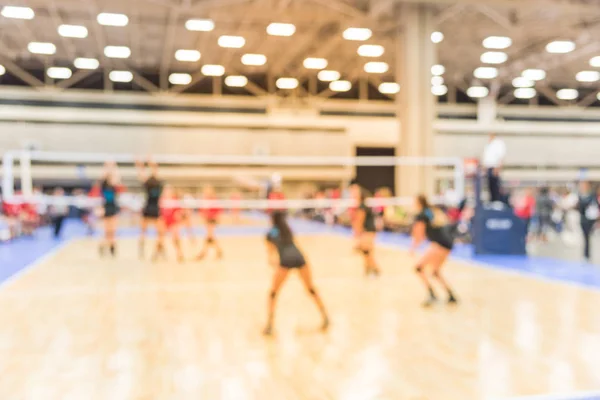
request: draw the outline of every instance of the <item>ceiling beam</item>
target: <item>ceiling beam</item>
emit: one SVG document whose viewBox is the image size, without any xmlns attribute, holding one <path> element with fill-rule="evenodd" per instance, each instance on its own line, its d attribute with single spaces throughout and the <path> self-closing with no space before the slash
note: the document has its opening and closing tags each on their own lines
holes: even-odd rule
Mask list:
<svg viewBox="0 0 600 400">
<path fill-rule="evenodd" d="M 169 87 L 168 77 L 171 63 L 174 57 L 174 52 L 173 52 L 175 41 L 176 31 L 178 26 L 177 22 L 181 11 L 181 7 L 171 9 L 168 16 L 162 57 L 159 73 L 160 77 L 160 87 L 162 91 L 167 91 Z"/>
<path fill-rule="evenodd" d="M 66 89 L 71 87 L 82 80 L 98 71 L 96 70 L 80 70 L 73 74 L 69 79 L 58 82 L 55 86 L 60 89 Z"/>
<path fill-rule="evenodd" d="M 22 68 L 9 59 L 2 55 L 3 52 L 0 52 L 0 62 L 10 73 L 29 85 L 35 88 L 42 88 L 46 86 L 44 82 L 41 81 L 27 71 Z M 4 47 L 2 44 L 1 46 L 2 50 Z"/>
</svg>

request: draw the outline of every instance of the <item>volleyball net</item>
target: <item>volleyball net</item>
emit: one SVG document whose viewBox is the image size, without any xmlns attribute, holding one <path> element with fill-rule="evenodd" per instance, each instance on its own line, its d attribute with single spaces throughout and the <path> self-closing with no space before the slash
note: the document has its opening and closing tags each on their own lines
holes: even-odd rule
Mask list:
<svg viewBox="0 0 600 400">
<path fill-rule="evenodd" d="M 394 196 L 395 173 L 404 168 L 410 168 L 414 170 L 426 169 L 434 171 L 436 182 L 443 182 L 443 188 L 438 187 L 431 199 L 437 203 L 444 203 L 443 192 L 447 188 L 451 188 L 456 198 L 463 198 L 465 191 L 464 161 L 460 158 L 363 156 L 358 157 L 283 156 L 232 155 L 152 155 L 151 160 L 158 165 L 161 179 L 174 186 L 180 185 L 188 189 L 183 197 L 162 200 L 166 205 L 194 209 L 208 209 L 212 208 L 246 210 L 287 209 L 295 210 L 308 209 L 340 209 L 354 207 L 356 202 L 343 191 L 351 181 L 362 174 L 361 186 L 370 186 L 372 177 L 379 178 L 381 174 L 390 174 L 387 187 L 373 187 L 369 190 L 374 193 L 381 188 L 385 194 L 368 198 L 366 204 L 373 207 L 408 206 L 413 203 L 415 193 L 405 196 Z M 66 181 L 69 188 L 88 188 L 102 178 L 103 164 L 108 161 L 115 163 L 120 171 L 128 194 L 121 194 L 118 200 L 121 205 L 134 210 L 139 210 L 143 207 L 144 201 L 141 185 L 136 175 L 135 163 L 146 157 L 131 154 L 30 151 L 11 151 L 4 154 L 2 170 L 2 197 L 4 202 L 57 204 L 81 207 L 102 207 L 102 199 L 76 195 L 53 195 L 33 190 L 37 185 L 46 188 L 63 186 Z M 218 181 L 227 188 L 216 195 L 217 199 L 208 200 L 202 196 L 202 186 L 213 185 Z M 285 199 L 268 199 L 266 195 L 273 186 L 279 186 L 285 195 Z"/>
</svg>

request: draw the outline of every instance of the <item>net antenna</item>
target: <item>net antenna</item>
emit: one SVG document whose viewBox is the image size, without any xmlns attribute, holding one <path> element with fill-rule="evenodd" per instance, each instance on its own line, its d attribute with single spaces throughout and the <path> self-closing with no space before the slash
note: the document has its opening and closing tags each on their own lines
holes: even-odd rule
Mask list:
<svg viewBox="0 0 600 400">
<path fill-rule="evenodd" d="M 461 158 L 445 157 L 391 157 L 369 156 L 347 157 L 305 156 L 267 156 L 245 155 L 153 155 L 153 161 L 159 164 L 181 165 L 234 166 L 246 165 L 251 166 L 291 167 L 314 166 L 331 167 L 380 166 L 404 166 L 451 167 L 453 171 L 453 179 L 454 189 L 461 198 L 465 196 L 465 185 L 464 162 Z M 126 163 L 133 164 L 140 156 L 131 154 L 87 153 L 36 151 L 7 151 L 3 158 L 3 179 L 2 186 L 4 198 L 14 197 L 15 177 L 15 163 L 19 161 L 19 173 L 23 197 L 31 196 L 33 191 L 32 162 L 62 163 L 81 164 L 92 163 L 101 164 L 108 160 L 112 160 L 117 163 Z"/>
</svg>

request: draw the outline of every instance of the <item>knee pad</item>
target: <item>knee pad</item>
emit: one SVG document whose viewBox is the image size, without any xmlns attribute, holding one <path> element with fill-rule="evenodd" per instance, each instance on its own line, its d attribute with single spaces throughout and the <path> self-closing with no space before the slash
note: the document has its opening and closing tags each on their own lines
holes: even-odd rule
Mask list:
<svg viewBox="0 0 600 400">
<path fill-rule="evenodd" d="M 435 270 L 432 274 L 433 277 L 438 278 L 440 277 L 440 273 L 439 269 L 437 270 Z"/>
<path fill-rule="evenodd" d="M 423 272 L 424 268 L 422 265 L 417 265 L 415 268 L 415 272 L 420 274 L 421 273 Z"/>
<path fill-rule="evenodd" d="M 211 237 L 210 237 L 206 239 L 206 243 L 211 244 L 213 244 L 215 241 L 215 239 Z"/>
<path fill-rule="evenodd" d="M 311 288 L 307 291 L 309 291 L 310 295 L 315 296 L 316 294 L 316 292 L 314 288 Z"/>
<path fill-rule="evenodd" d="M 270 293 L 270 297 L 271 299 L 275 299 L 277 294 L 274 290 L 273 292 Z"/>
<path fill-rule="evenodd" d="M 365 256 L 369 256 L 371 252 L 371 250 L 367 249 L 363 249 L 361 250 L 362 252 Z"/>
</svg>

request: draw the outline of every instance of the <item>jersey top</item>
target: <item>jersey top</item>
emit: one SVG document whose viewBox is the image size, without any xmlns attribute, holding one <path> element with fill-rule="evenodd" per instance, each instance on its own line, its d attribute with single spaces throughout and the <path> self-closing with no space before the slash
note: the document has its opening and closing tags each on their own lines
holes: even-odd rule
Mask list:
<svg viewBox="0 0 600 400">
<path fill-rule="evenodd" d="M 434 242 L 440 244 L 445 247 L 451 247 L 453 242 L 453 238 L 451 234 L 448 226 L 434 226 L 433 223 L 434 217 L 434 213 L 431 209 L 427 208 L 417 215 L 416 222 L 423 222 L 426 228 L 425 230 L 426 236 L 429 241 Z"/>
<path fill-rule="evenodd" d="M 365 217 L 363 223 L 363 227 L 364 231 L 369 232 L 376 232 L 375 218 L 372 208 L 368 207 L 364 202 L 359 205 L 359 209 L 364 211 L 365 213 Z"/>
<path fill-rule="evenodd" d="M 163 184 L 159 179 L 150 178 L 145 181 L 143 186 L 146 192 L 146 208 L 159 208 L 159 203 L 163 190 Z"/>
</svg>

